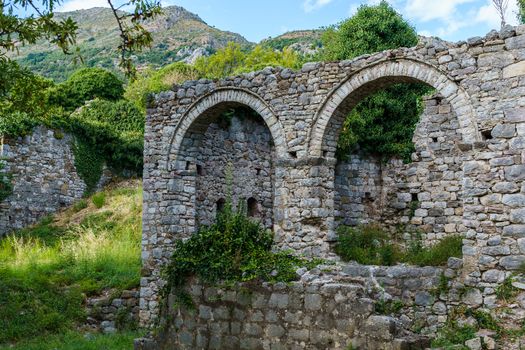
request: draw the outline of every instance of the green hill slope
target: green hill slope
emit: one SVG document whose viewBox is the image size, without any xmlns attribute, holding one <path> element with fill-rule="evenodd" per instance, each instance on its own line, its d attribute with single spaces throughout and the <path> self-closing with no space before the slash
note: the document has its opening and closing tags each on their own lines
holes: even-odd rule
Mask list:
<svg viewBox="0 0 525 350">
<path fill-rule="evenodd" d="M 142 190 L 140 182 L 133 181 L 114 186 L 77 203 L 72 207 L 52 217 L 46 218 L 39 224 L 3 238 L 0 242 L 0 330 L 0 349 L 32 350 L 75 349 L 132 349 L 132 340 L 140 332 L 122 329 L 123 333 L 112 336 L 99 335 L 84 337 L 81 329 L 87 318 L 85 307 L 85 298 L 138 287 L 140 278 L 140 269 Z"/>
<path fill-rule="evenodd" d="M 58 81 L 64 80 L 72 72 L 82 66 L 98 66 L 118 71 L 118 55 L 116 51 L 119 36 L 116 22 L 109 8 L 93 8 L 92 9 L 61 13 L 56 14 L 58 18 L 71 17 L 79 24 L 77 44 L 83 63 L 75 63 L 74 55 L 65 55 L 59 50 L 43 41 L 36 44 L 20 47 L 18 55 L 12 55 L 19 63 L 37 73 Z M 217 29 L 206 24 L 201 18 L 179 6 L 170 6 L 163 8 L 163 14 L 145 24 L 146 29 L 152 32 L 154 40 L 152 47 L 136 55 L 136 63 L 139 68 L 149 65 L 159 67 L 175 61 L 191 61 L 197 56 L 210 54 L 232 41 L 248 47 L 252 44 L 238 34 Z"/>
</svg>

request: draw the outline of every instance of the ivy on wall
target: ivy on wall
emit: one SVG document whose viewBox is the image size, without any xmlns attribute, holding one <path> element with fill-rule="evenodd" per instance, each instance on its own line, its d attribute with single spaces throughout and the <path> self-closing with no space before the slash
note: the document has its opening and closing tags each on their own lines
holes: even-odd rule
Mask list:
<svg viewBox="0 0 525 350">
<path fill-rule="evenodd" d="M 104 158 L 89 144 L 77 138 L 74 142 L 72 146 L 73 153 L 75 158 L 74 163 L 78 174 L 85 183 L 86 187 L 85 193 L 87 194 L 91 193 L 95 190 L 103 172 Z"/>
</svg>

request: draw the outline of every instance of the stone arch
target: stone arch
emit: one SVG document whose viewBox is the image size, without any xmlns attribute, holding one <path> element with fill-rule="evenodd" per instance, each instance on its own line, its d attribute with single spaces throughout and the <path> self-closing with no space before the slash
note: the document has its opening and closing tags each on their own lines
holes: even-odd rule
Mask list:
<svg viewBox="0 0 525 350">
<path fill-rule="evenodd" d="M 277 157 L 286 157 L 287 150 L 283 128 L 280 123 L 275 114 L 267 103 L 263 101 L 260 97 L 251 91 L 239 88 L 217 88 L 217 89 L 203 96 L 190 105 L 187 111 L 181 117 L 176 126 L 168 146 L 168 157 L 167 166 L 170 167 L 178 158 L 178 153 L 186 134 L 191 127 L 198 123 L 199 119 L 206 119 L 207 112 L 224 104 L 234 104 L 247 106 L 252 109 L 260 115 L 270 130 L 275 148 Z M 209 120 L 204 120 L 204 124 L 209 124 Z"/>
<path fill-rule="evenodd" d="M 324 150 L 335 150 L 338 134 L 346 113 L 352 109 L 362 98 L 393 83 L 423 82 L 433 87 L 445 98 L 449 100 L 458 118 L 463 142 L 469 144 L 480 140 L 474 109 L 472 108 L 469 95 L 443 72 L 429 64 L 412 59 L 401 58 L 382 60 L 369 65 L 352 74 L 349 78 L 341 83 L 330 93 L 316 113 L 309 137 L 309 155 L 315 157 L 321 157 Z M 328 130 L 332 121 L 336 124 L 338 130 Z"/>
</svg>

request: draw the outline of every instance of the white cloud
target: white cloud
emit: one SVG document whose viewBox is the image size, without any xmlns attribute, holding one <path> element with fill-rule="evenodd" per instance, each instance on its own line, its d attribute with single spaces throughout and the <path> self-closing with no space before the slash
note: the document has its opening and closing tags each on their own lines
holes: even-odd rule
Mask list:
<svg viewBox="0 0 525 350">
<path fill-rule="evenodd" d="M 303 5 L 303 10 L 308 13 L 318 9 L 325 6 L 329 4 L 333 0 L 304 0 Z"/>
<path fill-rule="evenodd" d="M 71 0 L 63 3 L 58 9 L 59 12 L 66 12 L 84 9 L 87 9 L 95 7 L 109 7 L 109 6 L 106 0 Z"/>
<path fill-rule="evenodd" d="M 467 3 L 477 1 L 475 0 L 441 0 L 437 1 L 433 0 L 407 0 L 405 5 L 404 12 L 412 18 L 419 20 L 417 21 L 425 22 L 433 20 L 450 20 L 457 12 L 458 6 Z"/>
<path fill-rule="evenodd" d="M 480 7 L 476 15 L 475 21 L 478 23 L 484 23 L 491 27 L 496 29 L 500 27 L 501 21 L 499 15 L 496 10 L 492 3 L 492 0 L 488 0 L 484 6 Z M 518 24 L 517 14 L 518 10 L 517 2 L 511 0 L 508 4 L 505 15 L 505 19 L 507 24 L 516 25 Z"/>
</svg>

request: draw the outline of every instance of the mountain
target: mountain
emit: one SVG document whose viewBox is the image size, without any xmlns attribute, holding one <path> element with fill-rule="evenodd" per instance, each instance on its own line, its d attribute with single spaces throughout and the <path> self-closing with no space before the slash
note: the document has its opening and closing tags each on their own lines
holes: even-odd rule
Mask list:
<svg viewBox="0 0 525 350">
<path fill-rule="evenodd" d="M 79 27 L 77 41 L 77 52 L 73 55 L 65 55 L 60 50 L 44 41 L 31 45 L 24 46 L 19 48 L 19 55 L 12 55 L 20 64 L 30 69 L 34 72 L 59 81 L 66 79 L 72 72 L 82 66 L 99 66 L 118 72 L 118 54 L 116 50 L 118 45 L 119 35 L 117 24 L 110 9 L 101 7 L 55 14 L 58 19 L 70 17 L 77 22 Z M 202 55 L 208 55 L 225 46 L 230 41 L 238 43 L 242 46 L 247 47 L 254 45 L 238 34 L 220 30 L 208 25 L 197 15 L 177 6 L 163 7 L 163 14 L 145 23 L 144 27 L 152 33 L 154 41 L 152 47 L 136 54 L 136 63 L 139 69 L 146 66 L 159 67 L 175 61 L 192 61 Z M 77 58 L 81 56 L 83 63 Z"/>
<path fill-rule="evenodd" d="M 300 30 L 287 32 L 274 38 L 269 38 L 262 41 L 261 45 L 273 48 L 277 50 L 281 50 L 285 47 L 289 47 L 295 51 L 305 55 L 312 55 L 316 53 L 322 45 L 321 38 L 324 31 L 323 29 L 318 29 L 314 30 Z"/>
</svg>

